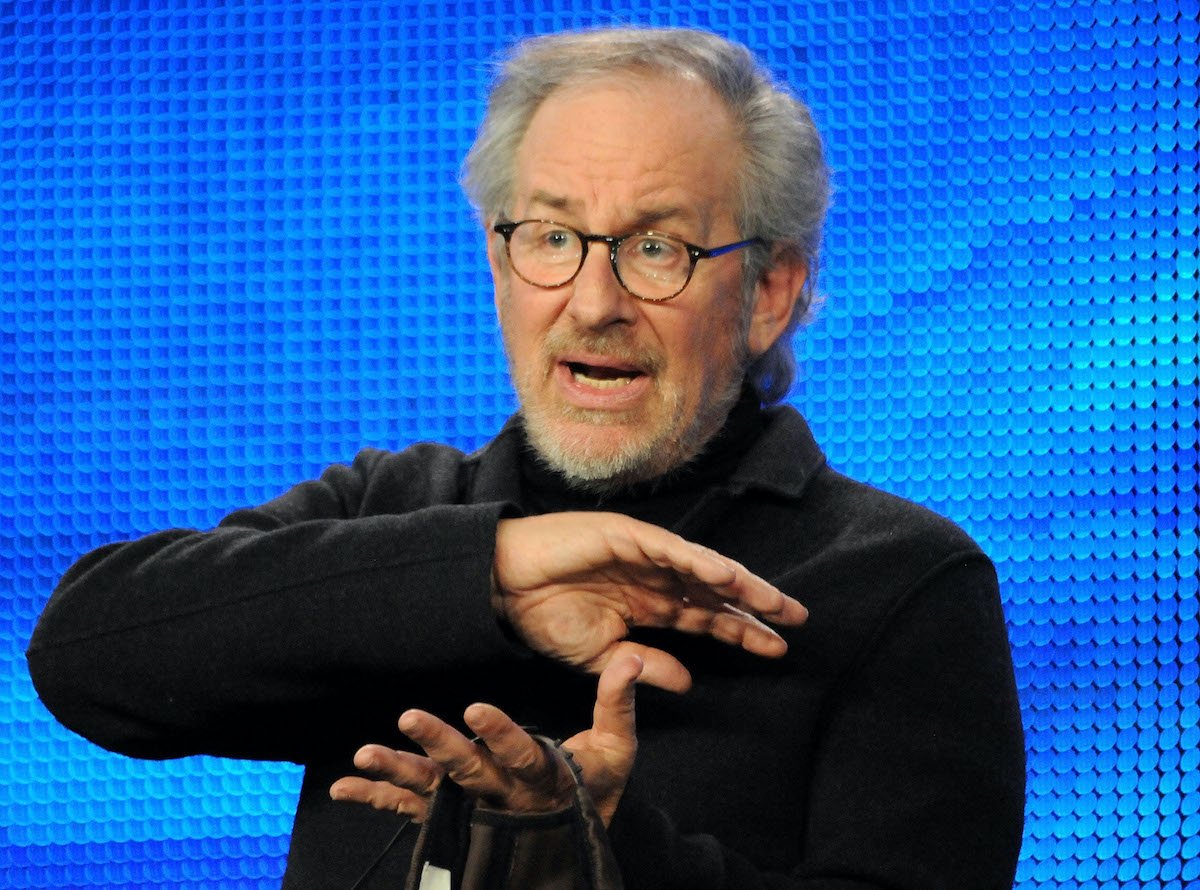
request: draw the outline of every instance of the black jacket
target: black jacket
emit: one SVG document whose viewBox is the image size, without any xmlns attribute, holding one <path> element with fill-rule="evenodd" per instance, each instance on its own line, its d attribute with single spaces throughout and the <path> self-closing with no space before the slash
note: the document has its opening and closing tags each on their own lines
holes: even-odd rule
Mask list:
<svg viewBox="0 0 1200 890">
<path fill-rule="evenodd" d="M 672 530 L 726 554 L 805 603 L 812 614 L 806 627 L 784 631 L 790 652 L 778 661 L 759 659 L 705 638 L 643 634 L 680 658 L 693 674 L 695 687 L 685 696 L 640 687 L 637 707 L 640 754 L 609 832 L 628 888 L 1010 888 L 1021 841 L 1024 771 L 1021 721 L 995 575 L 990 562 L 960 529 L 920 507 L 849 480 L 827 467 L 802 418 L 789 407 L 766 412 L 766 428 L 732 472 L 709 484 Z M 365 741 L 403 745 L 393 723 L 402 709 L 419 706 L 453 721 L 471 701 L 488 700 L 549 736 L 566 737 L 589 724 L 595 681 L 530 654 L 493 616 L 488 596 L 495 523 L 526 508 L 517 465 L 523 440 L 519 424 L 510 423 L 491 444 L 469 457 L 445 446 L 418 445 L 396 454 L 370 450 L 257 509 L 235 512 L 211 532 L 176 530 L 98 549 L 70 569 L 47 606 L 28 650 L 30 669 L 42 700 L 65 725 L 108 749 L 159 759 L 196 753 L 302 762 L 306 769 L 285 887 L 348 888 L 388 843 L 396 817 L 328 799 L 329 784 L 351 771 L 350 756 Z M 368 886 L 399 886 L 409 841 L 400 842 Z"/>
</svg>

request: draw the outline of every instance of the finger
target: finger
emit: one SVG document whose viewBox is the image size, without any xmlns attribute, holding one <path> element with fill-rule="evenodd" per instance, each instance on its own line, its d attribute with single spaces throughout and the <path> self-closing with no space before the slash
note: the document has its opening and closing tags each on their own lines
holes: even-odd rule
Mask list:
<svg viewBox="0 0 1200 890">
<path fill-rule="evenodd" d="M 724 643 L 742 648 L 749 652 L 766 657 L 780 657 L 787 652 L 787 643 L 780 634 L 753 616 L 729 606 L 726 610 L 716 612 L 701 608 L 684 608 L 678 614 L 672 626 L 674 630 L 697 635 L 707 635 Z"/>
<path fill-rule="evenodd" d="M 548 760 L 542 746 L 524 729 L 518 725 L 500 709 L 490 704 L 476 703 L 465 709 L 464 719 L 468 727 L 475 733 L 491 753 L 494 760 L 498 765 L 510 771 L 521 780 L 532 784 L 546 779 Z"/>
<path fill-rule="evenodd" d="M 404 788 L 400 788 L 385 781 L 374 781 L 359 777 L 345 777 L 335 782 L 330 788 L 330 798 L 336 801 L 354 802 L 368 805 L 376 809 L 408 816 L 419 822 L 423 821 L 428 811 L 429 800 L 427 796 L 418 794 Z"/>
<path fill-rule="evenodd" d="M 619 526 L 621 534 L 610 537 L 610 545 L 618 558 L 631 564 L 648 563 L 664 568 L 668 568 L 683 576 L 694 578 L 704 584 L 720 587 L 733 583 L 737 577 L 736 564 L 721 558 L 713 551 L 652 524 L 635 521 L 625 521 Z"/>
<path fill-rule="evenodd" d="M 735 579 L 726 585 L 709 585 L 709 590 L 729 603 L 760 618 L 779 624 L 794 626 L 802 624 L 808 619 L 808 609 L 798 601 L 784 593 L 764 579 L 751 572 L 739 563 L 703 547 L 713 558 L 726 562 L 734 571 Z"/>
<path fill-rule="evenodd" d="M 401 714 L 397 725 L 400 730 L 429 753 L 429 747 L 443 748 L 461 743 L 462 748 L 469 747 L 472 743 L 454 727 L 432 714 L 418 709 L 409 709 Z"/>
<path fill-rule="evenodd" d="M 763 657 L 778 658 L 786 654 L 788 647 L 786 640 L 778 633 L 766 625 L 754 619 L 734 619 L 730 616 L 719 616 L 714 622 L 714 626 L 722 629 L 717 633 L 726 633 L 725 628 L 729 628 L 728 633 L 731 637 L 740 633 L 740 639 L 730 642 L 734 645 L 740 645 L 743 650 Z"/>
<path fill-rule="evenodd" d="M 775 623 L 797 626 L 807 620 L 808 612 L 804 606 L 737 562 L 711 549 L 649 524 L 634 522 L 622 526 L 629 536 L 628 543 L 640 550 L 644 558 L 664 568 L 670 568 L 683 577 L 694 579 L 718 597 Z M 614 551 L 620 556 L 636 561 L 627 553 L 628 547 L 619 547 L 619 540 L 613 542 Z"/>
<path fill-rule="evenodd" d="M 438 764 L 459 785 L 480 795 L 502 796 L 507 789 L 507 782 L 490 761 L 488 750 L 473 742 L 448 724 L 433 715 L 417 710 L 410 710 L 401 715 L 399 727 L 402 732 L 423 748 L 428 757 Z"/>
<path fill-rule="evenodd" d="M 684 592 L 676 595 L 675 607 L 703 609 L 715 614 L 725 613 L 756 618 L 787 626 L 799 626 L 808 619 L 808 609 L 793 598 L 786 595 L 767 582 L 743 569 L 736 582 L 723 586 L 703 585 L 693 579 L 684 579 Z M 659 617 L 673 615 L 667 603 L 662 603 L 650 612 Z"/>
<path fill-rule="evenodd" d="M 802 603 L 761 579 L 756 579 L 762 583 L 756 587 L 753 597 L 744 597 L 739 601 L 742 605 L 750 608 L 758 617 L 775 624 L 790 626 L 801 626 L 808 620 L 809 611 Z"/>
<path fill-rule="evenodd" d="M 399 787 L 407 788 L 419 794 L 430 794 L 436 787 L 442 775 L 442 769 L 430 759 L 410 752 L 398 751 L 379 745 L 366 745 L 359 749 L 352 760 L 355 766 Z"/>
</svg>

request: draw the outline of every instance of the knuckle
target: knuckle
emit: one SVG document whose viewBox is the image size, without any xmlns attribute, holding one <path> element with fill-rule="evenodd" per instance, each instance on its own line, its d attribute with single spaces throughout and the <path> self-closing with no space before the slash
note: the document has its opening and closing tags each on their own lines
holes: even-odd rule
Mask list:
<svg viewBox="0 0 1200 890">
<path fill-rule="evenodd" d="M 521 748 L 509 762 L 510 768 L 521 774 L 528 774 L 539 770 L 543 765 L 543 755 L 535 742 Z"/>
<path fill-rule="evenodd" d="M 485 778 L 487 773 L 484 762 L 481 756 L 473 755 L 448 766 L 447 772 L 454 781 L 465 786 L 477 784 Z"/>
<path fill-rule="evenodd" d="M 367 802 L 376 809 L 383 810 L 395 810 L 402 804 L 402 798 L 397 789 L 389 787 L 380 783 L 374 783 L 367 795 Z"/>
</svg>

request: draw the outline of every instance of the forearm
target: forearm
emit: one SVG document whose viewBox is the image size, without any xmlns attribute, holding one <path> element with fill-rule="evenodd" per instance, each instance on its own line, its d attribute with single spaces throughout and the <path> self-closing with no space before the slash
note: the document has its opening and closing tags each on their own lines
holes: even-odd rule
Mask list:
<svg viewBox="0 0 1200 890">
<path fill-rule="evenodd" d="M 391 718 L 403 707 L 407 684 L 500 658 L 512 648 L 494 619 L 488 599 L 492 543 L 501 505 L 430 507 L 400 516 L 310 520 L 272 529 L 225 527 L 209 532 L 169 531 L 95 552 L 67 574 L 46 609 L 29 648 L 30 669 L 43 700 L 64 724 L 104 746 L 135 755 L 161 757 L 198 752 L 302 760 L 308 747 L 324 743 L 329 723 L 358 721 L 366 704 Z"/>
</svg>

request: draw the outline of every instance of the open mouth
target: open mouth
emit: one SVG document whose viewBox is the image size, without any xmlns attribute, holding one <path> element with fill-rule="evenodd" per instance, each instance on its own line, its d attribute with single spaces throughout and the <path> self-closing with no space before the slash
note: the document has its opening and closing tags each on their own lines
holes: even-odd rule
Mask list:
<svg viewBox="0 0 1200 890">
<path fill-rule="evenodd" d="M 614 389 L 629 385 L 634 380 L 644 375 L 640 370 L 607 366 L 593 365 L 580 362 L 568 361 L 565 363 L 573 379 L 581 384 L 596 388 L 607 389 Z"/>
</svg>

